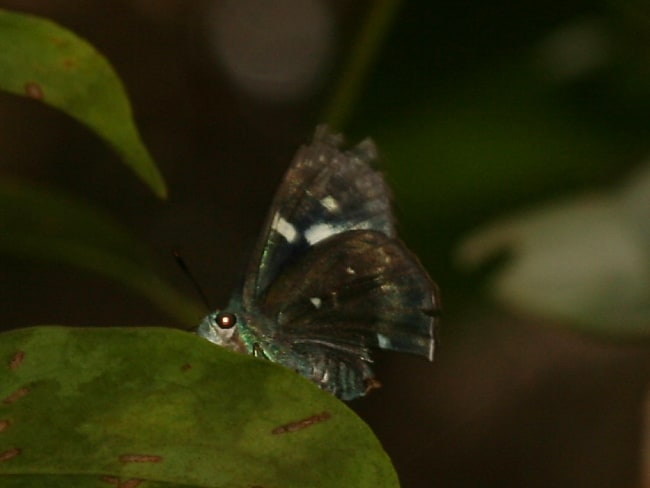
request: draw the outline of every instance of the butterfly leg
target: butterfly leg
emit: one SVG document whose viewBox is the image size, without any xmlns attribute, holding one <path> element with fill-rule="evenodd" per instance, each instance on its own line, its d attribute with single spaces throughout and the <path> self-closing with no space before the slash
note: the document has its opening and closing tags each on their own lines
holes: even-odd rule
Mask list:
<svg viewBox="0 0 650 488">
<path fill-rule="evenodd" d="M 261 347 L 259 343 L 254 343 L 253 346 L 253 356 L 255 357 L 262 358 L 267 360 L 271 360 L 265 353 L 262 347 Z"/>
</svg>

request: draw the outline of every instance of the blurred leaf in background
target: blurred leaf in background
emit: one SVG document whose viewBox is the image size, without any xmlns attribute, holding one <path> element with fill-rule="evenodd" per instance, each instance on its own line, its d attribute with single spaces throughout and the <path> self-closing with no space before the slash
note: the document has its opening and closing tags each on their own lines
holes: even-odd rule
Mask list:
<svg viewBox="0 0 650 488">
<path fill-rule="evenodd" d="M 149 153 L 141 140 L 134 122 L 130 103 L 121 81 L 107 60 L 88 43 L 68 30 L 47 19 L 0 9 L 0 40 L 4 47 L 0 53 L 0 89 L 48 104 L 73 117 L 111 144 L 132 170 L 162 198 L 166 195 L 165 183 Z M 156 273 L 154 264 L 143 245 L 107 215 L 86 202 L 31 186 L 25 182 L 0 180 L 0 250 L 5 253 L 41 260 L 66 263 L 111 278 L 135 292 L 145 296 L 162 309 L 191 327 L 200 317 L 199 307 L 178 294 Z"/>
<path fill-rule="evenodd" d="M 25 258 L 64 263 L 111 279 L 132 291 L 146 298 L 188 328 L 192 328 L 204 312 L 203 307 L 177 293 L 158 272 L 145 246 L 131 235 L 126 229 L 112 218 L 89 203 L 57 192 L 14 180 L 0 180 L 0 252 Z"/>
<path fill-rule="evenodd" d="M 130 103 L 120 80 L 104 57 L 85 41 L 68 30 L 47 19 L 0 9 L 0 38 L 3 47 L 0 51 L 0 89 L 40 101 L 59 109 L 83 123 L 112 145 L 131 169 L 162 198 L 166 195 L 166 187 L 162 177 L 141 140 L 134 122 Z"/>
<path fill-rule="evenodd" d="M 506 266 L 500 271 L 492 286 L 494 294 L 502 301 L 515 307 L 552 320 L 560 320 L 588 332 L 598 332 L 621 338 L 647 338 L 650 334 L 650 166 L 646 166 L 628 185 L 607 195 L 583 196 L 569 202 L 559 202 L 490 226 L 468 239 L 460 249 L 460 259 L 466 266 L 476 266 L 496 253 L 505 251 L 510 257 Z"/>
<path fill-rule="evenodd" d="M 539 18 L 535 28 L 527 33 L 527 42 L 513 42 L 525 25 L 516 25 L 518 11 L 513 8 L 508 17 L 499 17 L 501 11 L 494 6 L 478 10 L 467 22 L 483 14 L 482 22 L 501 21 L 492 43 L 486 43 L 481 53 L 465 51 L 465 44 L 474 48 L 477 39 L 466 39 L 457 45 L 445 37 L 455 26 L 441 26 L 443 16 L 462 11 L 463 6 L 432 9 L 408 8 L 388 43 L 376 77 L 372 78 L 353 127 L 370 132 L 378 141 L 394 188 L 406 235 L 426 262 L 439 271 L 453 297 L 455 286 L 465 286 L 451 259 L 459 242 L 477 226 L 498 215 L 508 215 L 513 209 L 591 189 L 606 190 L 613 177 L 621 180 L 645 155 L 650 117 L 650 70 L 640 67 L 648 52 L 637 40 L 649 34 L 643 16 L 634 17 L 632 12 L 642 13 L 643 5 L 597 6 L 574 15 L 564 12 L 565 20 L 558 23 L 553 7 L 531 4 L 528 14 Z M 637 219 L 630 224 L 637 233 L 648 216 L 642 200 L 636 202 Z M 420 50 L 408 52 L 399 43 L 421 41 Z M 642 288 L 648 275 L 641 280 L 627 276 Z M 518 257 L 523 260 L 528 248 L 519 248 Z M 482 56 L 482 62 L 476 62 L 471 56 Z M 576 310 L 586 304 L 575 302 Z M 642 241 L 628 250 L 640 248 Z M 539 312 L 539 305 L 529 311 Z"/>
</svg>

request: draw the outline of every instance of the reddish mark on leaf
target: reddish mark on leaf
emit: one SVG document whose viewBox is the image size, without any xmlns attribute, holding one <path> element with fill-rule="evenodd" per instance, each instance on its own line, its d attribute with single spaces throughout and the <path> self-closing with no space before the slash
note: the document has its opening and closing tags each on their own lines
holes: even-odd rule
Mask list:
<svg viewBox="0 0 650 488">
<path fill-rule="evenodd" d="M 144 480 L 138 479 L 130 479 L 121 483 L 118 487 L 119 488 L 136 488 L 142 484 Z"/>
<path fill-rule="evenodd" d="M 30 98 L 37 100 L 43 100 L 44 96 L 42 88 L 38 83 L 34 82 L 27 82 L 24 86 L 24 90 L 26 95 Z"/>
<path fill-rule="evenodd" d="M 67 58 L 63 60 L 63 64 L 62 62 L 64 68 L 69 69 L 73 68 L 77 66 L 77 62 L 75 59 L 71 58 Z"/>
<path fill-rule="evenodd" d="M 20 367 L 25 357 L 25 352 L 23 351 L 18 351 L 13 357 L 9 363 L 9 367 L 11 370 L 15 370 L 19 367 Z"/>
<path fill-rule="evenodd" d="M 331 418 L 331 414 L 326 411 L 319 414 L 314 415 L 304 419 L 277 427 L 270 432 L 275 435 L 276 435 L 294 432 L 311 426 L 317 423 L 325 421 Z"/>
<path fill-rule="evenodd" d="M 104 476 L 100 479 L 105 482 L 116 486 L 119 488 L 137 488 L 140 484 L 144 481 L 140 479 L 129 479 L 123 481 L 119 478 L 111 476 Z"/>
<path fill-rule="evenodd" d="M 56 37 L 50 36 L 49 40 L 54 44 L 58 46 L 63 46 L 67 44 L 67 41 L 63 39 Z"/>
<path fill-rule="evenodd" d="M 10 421 L 5 419 L 6 420 L 0 420 L 0 432 L 2 432 L 8 428 L 11 424 L 11 422 Z"/>
<path fill-rule="evenodd" d="M 0 453 L 0 462 L 6 461 L 11 459 L 17 456 L 21 453 L 21 449 L 19 448 L 14 448 L 9 450 L 1 452 Z"/>
<path fill-rule="evenodd" d="M 130 454 L 120 455 L 119 459 L 121 462 L 144 463 L 157 463 L 162 461 L 162 456 L 154 455 Z"/>
<path fill-rule="evenodd" d="M 29 388 L 25 387 L 24 387 L 17 390 L 5 398 L 2 402 L 2 403 L 7 404 L 11 404 L 17 401 L 29 393 Z"/>
<path fill-rule="evenodd" d="M 181 368 L 182 371 L 185 372 L 191 369 L 192 367 L 192 365 L 188 363 L 185 363 Z"/>
</svg>

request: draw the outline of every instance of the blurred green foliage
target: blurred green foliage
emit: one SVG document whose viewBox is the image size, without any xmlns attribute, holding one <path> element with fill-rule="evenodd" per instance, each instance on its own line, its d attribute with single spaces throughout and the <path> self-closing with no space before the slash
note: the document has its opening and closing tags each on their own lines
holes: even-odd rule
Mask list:
<svg viewBox="0 0 650 488">
<path fill-rule="evenodd" d="M 121 81 L 105 58 L 85 41 L 66 29 L 47 19 L 0 9 L 0 34 L 2 42 L 0 53 L 0 89 L 5 91 L 37 100 L 61 110 L 90 128 L 114 147 L 129 167 L 162 198 L 166 195 L 165 182 L 140 138 L 133 119 L 131 106 Z"/>
<path fill-rule="evenodd" d="M 618 201 L 623 180 L 646 178 L 650 120 L 649 9 L 641 3 L 592 5 L 590 9 L 559 10 L 559 5 L 530 4 L 525 18 L 517 4 L 480 6 L 470 1 L 427 8 L 421 3 L 405 5 L 385 45 L 384 53 L 370 78 L 352 123 L 352 133 L 371 134 L 379 142 L 385 169 L 394 188 L 404 236 L 442 282 L 447 295 L 453 297 L 466 291 L 468 275 L 459 272 L 458 245 L 479 226 L 485 227 L 488 221 L 513 214 L 516 208 L 540 207 L 540 218 L 556 212 L 574 215 L 571 205 L 544 210 L 550 202 L 597 190 Z M 520 227 L 520 239 L 536 243 L 536 249 L 504 238 L 481 257 L 484 263 L 493 256 L 509 255 L 513 262 L 503 273 L 534 256 L 538 249 L 547 246 L 547 269 L 518 266 L 516 284 L 503 288 L 510 275 L 497 273 L 487 286 L 503 304 L 568 325 L 624 337 L 650 334 L 650 242 L 644 237 L 650 218 L 648 200 L 632 198 L 627 220 L 613 217 L 631 242 L 625 248 L 614 248 L 605 224 L 589 241 L 590 228 L 566 238 L 577 223 L 567 219 L 545 228 L 544 241 L 528 226 Z M 564 246 L 592 259 L 591 273 L 577 273 L 569 253 L 548 245 L 562 236 Z M 472 31 L 467 24 L 478 17 L 489 29 Z M 633 277 L 623 262 L 638 263 Z M 560 305 L 555 297 L 568 286 Z M 443 23 L 451 17 L 459 23 Z M 634 254 L 622 258 L 620 251 Z M 524 23 L 534 16 L 535 24 Z"/>
</svg>

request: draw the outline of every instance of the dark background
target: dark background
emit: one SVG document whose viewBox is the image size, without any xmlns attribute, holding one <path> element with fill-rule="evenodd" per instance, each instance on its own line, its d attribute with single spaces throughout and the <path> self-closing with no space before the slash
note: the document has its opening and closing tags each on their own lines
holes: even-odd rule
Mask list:
<svg viewBox="0 0 650 488">
<path fill-rule="evenodd" d="M 584 1 L 479 1 L 434 2 L 410 1 L 401 7 L 356 100 L 352 100 L 344 129 L 350 142 L 371 135 L 385 152 L 385 175 L 395 190 L 401 235 L 439 283 L 445 306 L 436 363 L 392 354 L 378 354 L 377 373 L 385 388 L 351 404 L 376 432 L 394 462 L 404 487 L 640 486 L 644 398 L 650 377 L 648 344 L 578 334 L 560 323 L 502 309 L 486 298 L 483 287 L 490 269 L 461 274 L 452 256 L 460 240 L 480 224 L 546 200 L 591 189 L 605 189 L 629 173 L 646 156 L 650 113 L 650 11 L 642 2 Z M 43 105 L 4 94 L 0 95 L 0 172 L 57 187 L 109 211 L 149 246 L 164 275 L 181 290 L 194 293 L 168 251 L 179 245 L 186 260 L 215 306 L 225 303 L 248 258 L 275 188 L 297 147 L 308 140 L 334 93 L 349 53 L 374 2 L 317 1 L 239 2 L 164 0 L 15 0 L 1 0 L 0 6 L 50 17 L 90 41 L 112 62 L 127 87 L 141 132 L 170 186 L 170 200 L 161 202 L 136 180 L 104 143 L 79 124 Z M 1 257 L 0 316 L 5 329 L 36 324 L 179 326 L 143 299 L 102 278 L 61 265 Z M 228 29 L 240 35 L 231 49 L 218 34 Z M 236 17 L 243 7 L 249 9 L 247 28 L 237 29 Z M 226 50 L 236 60 L 235 66 L 223 60 Z M 312 45 L 299 40 L 309 32 Z M 276 78 L 264 77 L 277 66 Z"/>
</svg>

